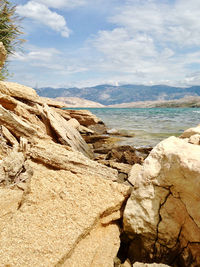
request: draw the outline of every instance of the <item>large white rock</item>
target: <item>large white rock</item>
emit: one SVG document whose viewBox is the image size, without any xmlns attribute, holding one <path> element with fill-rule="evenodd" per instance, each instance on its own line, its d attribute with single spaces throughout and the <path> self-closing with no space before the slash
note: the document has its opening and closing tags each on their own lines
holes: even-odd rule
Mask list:
<svg viewBox="0 0 200 267">
<path fill-rule="evenodd" d="M 124 214 L 124 229 L 129 235 L 135 239 L 135 246 L 138 245 L 142 248 L 136 250 L 133 245 L 132 253 L 136 260 L 146 259 L 150 259 L 154 258 L 166 263 L 171 264 L 176 260 L 182 261 L 183 266 L 200 266 L 200 147 L 186 142 L 184 140 L 174 137 L 170 137 L 156 146 L 145 161 L 142 169 L 137 176 L 133 177 L 132 182 L 134 185 L 134 189 L 127 203 Z"/>
</svg>

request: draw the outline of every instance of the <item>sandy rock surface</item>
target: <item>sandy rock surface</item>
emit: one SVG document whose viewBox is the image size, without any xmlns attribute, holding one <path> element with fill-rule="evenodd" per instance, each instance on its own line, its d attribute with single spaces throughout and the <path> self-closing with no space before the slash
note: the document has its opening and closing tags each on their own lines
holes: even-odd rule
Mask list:
<svg viewBox="0 0 200 267">
<path fill-rule="evenodd" d="M 0 265 L 13 267 L 46 266 L 113 266 L 113 262 L 120 245 L 120 230 L 117 222 L 122 216 L 122 210 L 124 203 L 130 194 L 130 187 L 116 183 L 118 171 L 89 159 L 91 155 L 90 147 L 84 140 L 79 132 L 82 126 L 86 134 L 94 133 L 79 123 L 83 120 L 85 124 L 100 123 L 99 119 L 88 112 L 78 113 L 79 122 L 74 119 L 63 110 L 43 104 L 44 100 L 39 98 L 33 89 L 16 84 L 0 82 L 0 211 Z"/>
</svg>

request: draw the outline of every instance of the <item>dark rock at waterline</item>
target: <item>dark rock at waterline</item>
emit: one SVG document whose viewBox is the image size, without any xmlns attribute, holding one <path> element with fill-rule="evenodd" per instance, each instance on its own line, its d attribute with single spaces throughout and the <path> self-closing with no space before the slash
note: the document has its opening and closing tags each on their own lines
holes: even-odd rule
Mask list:
<svg viewBox="0 0 200 267">
<path fill-rule="evenodd" d="M 119 146 L 112 149 L 111 150 L 107 155 L 106 158 L 106 160 L 114 159 L 118 162 L 129 164 L 133 165 L 133 164 L 137 163 L 142 164 L 143 160 L 143 158 L 137 155 L 136 150 L 136 149 L 130 146 L 128 146 L 124 145 L 126 146 Z"/>
</svg>

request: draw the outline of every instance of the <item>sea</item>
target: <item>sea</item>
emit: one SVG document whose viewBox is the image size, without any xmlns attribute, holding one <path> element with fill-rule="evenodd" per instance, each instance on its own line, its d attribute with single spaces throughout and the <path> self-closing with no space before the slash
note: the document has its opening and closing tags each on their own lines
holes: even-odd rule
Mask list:
<svg viewBox="0 0 200 267">
<path fill-rule="evenodd" d="M 131 137 L 124 137 L 120 138 L 119 145 L 130 145 L 136 147 L 145 147 L 154 146 L 161 141 L 166 138 L 170 136 L 180 136 L 183 132 L 185 130 L 192 127 L 196 127 L 200 122 L 200 108 L 83 108 L 89 110 L 103 121 L 111 132 L 116 130 L 123 134 L 131 135 Z"/>
</svg>

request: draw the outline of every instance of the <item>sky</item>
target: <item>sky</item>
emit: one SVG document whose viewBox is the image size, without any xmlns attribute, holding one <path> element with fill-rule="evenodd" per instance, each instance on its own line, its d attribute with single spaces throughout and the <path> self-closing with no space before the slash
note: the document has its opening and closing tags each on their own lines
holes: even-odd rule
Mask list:
<svg viewBox="0 0 200 267">
<path fill-rule="evenodd" d="M 200 0 L 194 0 L 30 0 L 16 0 L 12 1 L 16 6 L 16 13 L 23 18 L 21 24 L 24 33 L 22 37 L 26 40 L 21 49 L 9 58 L 9 70 L 12 75 L 9 80 L 33 87 L 80 87 L 93 86 L 99 84 L 111 84 L 115 85 L 126 84 L 162 84 L 182 86 L 200 85 Z"/>
</svg>

